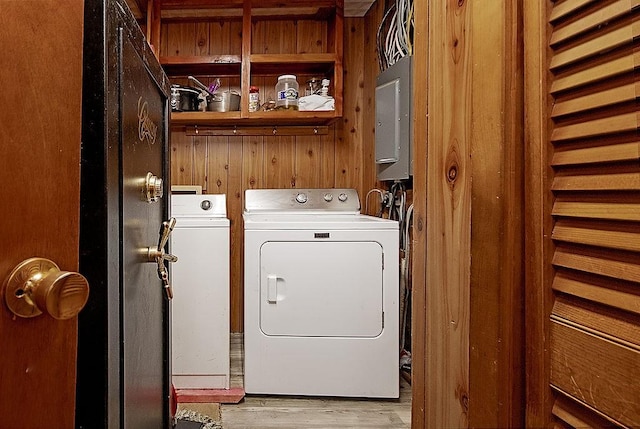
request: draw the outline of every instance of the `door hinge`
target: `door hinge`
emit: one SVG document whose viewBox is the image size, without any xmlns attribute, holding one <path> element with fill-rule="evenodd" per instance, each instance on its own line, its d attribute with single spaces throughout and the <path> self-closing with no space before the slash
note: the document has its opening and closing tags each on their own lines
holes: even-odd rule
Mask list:
<svg viewBox="0 0 640 429">
<path fill-rule="evenodd" d="M 384 323 L 385 319 L 384 316 L 385 314 L 383 310 L 382 315 L 382 329 L 384 329 Z"/>
<path fill-rule="evenodd" d="M 384 253 L 382 253 L 382 270 L 384 271 L 385 264 L 384 261 L 385 263 L 384 258 Z"/>
</svg>

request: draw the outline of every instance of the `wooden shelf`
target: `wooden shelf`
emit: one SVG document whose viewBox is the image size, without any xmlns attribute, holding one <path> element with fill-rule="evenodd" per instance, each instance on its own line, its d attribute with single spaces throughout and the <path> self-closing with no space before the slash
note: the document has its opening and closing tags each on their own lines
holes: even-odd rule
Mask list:
<svg viewBox="0 0 640 429">
<path fill-rule="evenodd" d="M 342 116 L 343 80 L 342 56 L 343 52 L 343 15 L 342 0 L 320 0 L 313 2 L 306 0 L 222 0 L 218 2 L 207 0 L 149 0 L 147 11 L 151 11 L 149 39 L 156 45 L 176 43 L 182 49 L 173 47 L 164 51 L 166 56 L 160 56 L 160 62 L 169 78 L 184 78 L 188 76 L 230 78 L 222 83 L 240 89 L 242 100 L 239 112 L 172 112 L 171 119 L 174 128 L 195 125 L 215 127 L 271 127 L 275 126 L 310 127 L 326 126 Z M 259 86 L 264 97 L 273 98 L 272 78 L 284 74 L 293 74 L 303 77 L 299 82 L 302 89 L 308 77 L 327 77 L 331 82 L 330 90 L 335 100 L 335 111 L 323 112 L 276 111 L 266 112 L 249 112 L 247 101 L 251 84 Z M 307 35 L 307 46 L 294 43 L 276 47 L 287 53 L 259 53 L 261 49 L 268 52 L 269 41 L 255 42 L 253 32 L 264 38 L 265 34 L 277 41 L 281 36 L 277 27 L 269 24 L 271 20 L 297 22 L 301 20 L 319 21 L 310 24 L 314 32 Z M 159 36 L 162 28 L 175 28 L 178 36 L 170 41 Z M 170 56 L 170 52 L 192 54 Z M 200 27 L 201 35 L 195 31 L 196 24 Z M 215 52 L 230 55 L 211 55 Z M 238 17 L 242 19 L 241 25 L 237 23 Z M 216 26 L 208 30 L 211 23 Z M 168 22 L 166 27 L 160 21 Z"/>
<path fill-rule="evenodd" d="M 323 54 L 250 54 L 251 73 L 258 75 L 279 75 L 284 74 L 285 68 L 287 74 L 306 74 L 333 75 L 335 65 L 338 60 L 335 54 L 331 53 Z"/>
<path fill-rule="evenodd" d="M 160 62 L 167 74 L 171 76 L 205 75 L 226 76 L 234 76 L 240 74 L 242 65 L 241 55 L 216 55 L 214 56 L 166 56 L 160 58 Z"/>
<path fill-rule="evenodd" d="M 223 0 L 219 1 L 203 0 L 162 0 L 162 19 L 166 21 L 192 19 L 198 20 L 209 19 L 242 19 L 244 0 Z M 336 0 L 317 0 L 313 2 L 305 0 L 251 0 L 252 16 L 261 19 L 325 19 L 335 12 Z M 132 0 L 141 3 L 139 8 L 146 11 L 146 0 Z"/>
<path fill-rule="evenodd" d="M 288 73 L 297 74 L 311 74 L 332 75 L 337 59 L 335 54 L 331 53 L 323 54 L 251 54 L 250 59 L 252 74 L 263 75 L 281 75 L 285 66 Z M 240 55 L 218 55 L 214 56 L 165 56 L 160 58 L 160 62 L 167 74 L 171 76 L 206 75 L 225 76 L 237 76 L 241 74 L 242 60 Z"/>
<path fill-rule="evenodd" d="M 235 112 L 171 112 L 171 119 L 172 126 L 196 125 L 223 126 L 272 126 L 295 125 L 327 125 L 333 123 L 337 118 L 335 111 L 281 111 L 253 112 L 249 113 L 245 116 L 239 111 Z"/>
</svg>

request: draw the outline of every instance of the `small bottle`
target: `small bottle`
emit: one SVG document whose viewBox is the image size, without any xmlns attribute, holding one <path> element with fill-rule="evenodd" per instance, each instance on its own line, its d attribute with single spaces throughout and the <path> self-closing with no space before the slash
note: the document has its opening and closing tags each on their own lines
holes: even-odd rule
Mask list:
<svg viewBox="0 0 640 429">
<path fill-rule="evenodd" d="M 256 86 L 250 86 L 249 95 L 249 112 L 254 112 L 258 111 L 260 103 L 259 102 L 259 88 Z"/>
<path fill-rule="evenodd" d="M 327 79 L 323 79 L 322 82 L 322 87 L 320 93 L 322 96 L 327 97 L 328 97 L 328 91 L 330 82 L 331 81 Z"/>
<path fill-rule="evenodd" d="M 295 75 L 280 75 L 275 88 L 276 96 L 276 108 L 285 109 L 298 110 L 298 95 L 299 87 Z"/>
</svg>

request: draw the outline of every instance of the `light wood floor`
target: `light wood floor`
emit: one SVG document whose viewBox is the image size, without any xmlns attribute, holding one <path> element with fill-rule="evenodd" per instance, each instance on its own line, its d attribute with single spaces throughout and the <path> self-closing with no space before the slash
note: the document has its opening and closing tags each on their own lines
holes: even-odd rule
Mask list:
<svg viewBox="0 0 640 429">
<path fill-rule="evenodd" d="M 411 412 L 411 387 L 402 379 L 400 399 L 394 400 L 347 399 L 337 398 L 318 398 L 251 395 L 238 404 L 223 404 L 221 408 L 223 429 L 263 429 L 276 428 L 281 429 L 326 428 L 355 429 L 359 428 L 382 429 L 391 429 L 410 428 Z M 242 387 L 242 335 L 232 334 L 231 359 L 231 387 Z"/>
</svg>

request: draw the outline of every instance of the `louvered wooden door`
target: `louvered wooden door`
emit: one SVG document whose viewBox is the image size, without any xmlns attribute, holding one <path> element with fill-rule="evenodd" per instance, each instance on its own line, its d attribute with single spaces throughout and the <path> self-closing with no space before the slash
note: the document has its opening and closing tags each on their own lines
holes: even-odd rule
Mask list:
<svg viewBox="0 0 640 429">
<path fill-rule="evenodd" d="M 527 285 L 529 292 L 527 321 L 533 323 L 528 332 L 529 359 L 528 400 L 528 426 L 541 424 L 574 427 L 616 425 L 630 427 L 640 427 L 640 74 L 640 0 L 564 0 L 528 6 L 525 12 L 539 17 L 525 16 L 526 43 L 526 59 L 535 62 L 535 23 L 537 18 L 541 28 L 537 35 L 541 50 L 539 76 L 529 70 L 526 105 L 530 113 L 529 134 L 533 149 L 527 155 L 541 158 L 529 160 L 528 181 L 534 196 L 528 201 L 532 214 L 542 218 L 532 222 L 530 257 L 539 263 Z M 536 101 L 535 81 L 543 83 Z"/>
</svg>

